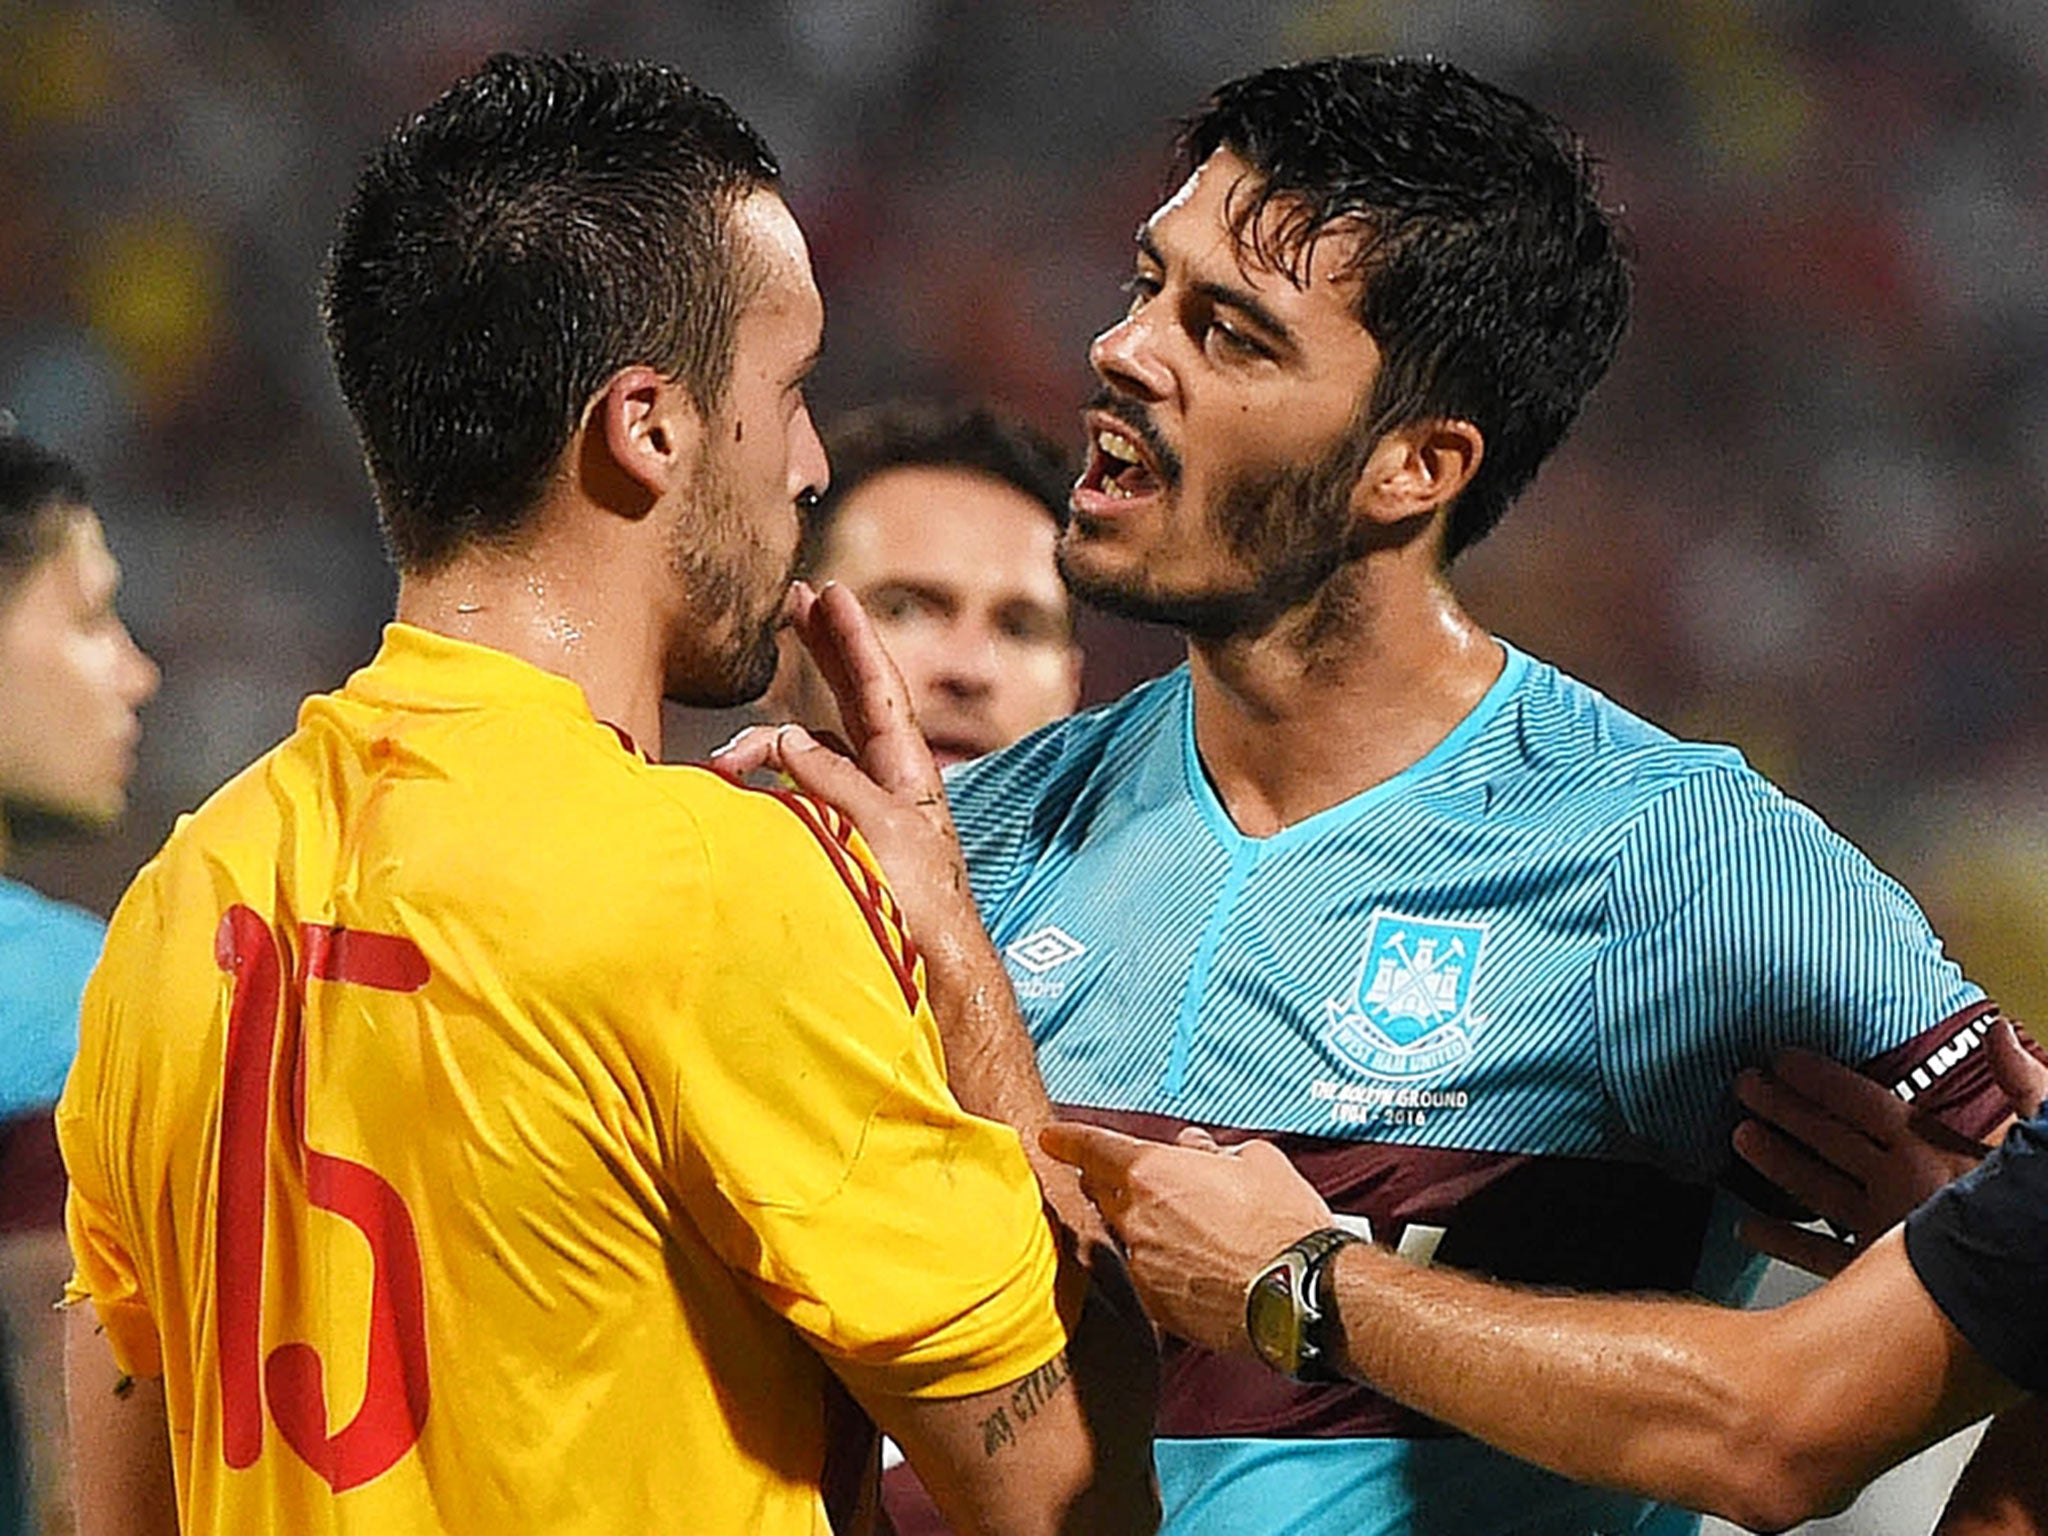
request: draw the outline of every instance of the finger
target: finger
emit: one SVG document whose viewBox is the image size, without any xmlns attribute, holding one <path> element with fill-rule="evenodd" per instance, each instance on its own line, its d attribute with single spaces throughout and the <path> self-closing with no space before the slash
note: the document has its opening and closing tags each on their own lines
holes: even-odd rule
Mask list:
<svg viewBox="0 0 2048 1536">
<path fill-rule="evenodd" d="M 791 584 L 787 601 L 787 613 L 792 622 L 807 621 L 817 599 L 817 591 L 807 579 L 797 577 Z"/>
<path fill-rule="evenodd" d="M 895 803 L 858 763 L 821 744 L 800 726 L 782 726 L 774 734 L 768 762 L 784 773 L 802 793 L 842 810 L 857 826 L 865 826 L 893 811 Z"/>
<path fill-rule="evenodd" d="M 706 765 L 736 782 L 761 768 L 770 766 L 777 753 L 776 737 L 780 727 L 769 725 L 755 725 L 744 728 L 710 755 Z"/>
<path fill-rule="evenodd" d="M 812 738 L 820 745 L 844 758 L 852 759 L 856 756 L 850 744 L 838 733 L 824 729 L 811 730 Z"/>
<path fill-rule="evenodd" d="M 1753 1250 L 1824 1278 L 1837 1274 L 1855 1257 L 1856 1249 L 1849 1244 L 1783 1221 L 1759 1216 L 1746 1216 L 1738 1223 L 1738 1238 Z"/>
<path fill-rule="evenodd" d="M 837 700 L 851 740 L 878 781 L 892 789 L 923 792 L 938 785 L 938 773 L 919 730 L 908 689 L 865 611 L 849 589 L 831 582 L 821 592 L 801 635 L 809 646 Z"/>
<path fill-rule="evenodd" d="M 1987 1041 L 1994 1078 L 2016 1112 L 2023 1117 L 2032 1118 L 2040 1113 L 2044 1101 L 2048 1101 L 2048 1067 L 2028 1049 L 2011 1022 L 2001 1019 L 1993 1028 Z"/>
<path fill-rule="evenodd" d="M 1747 1120 L 1738 1125 L 1732 1139 L 1736 1151 L 1772 1183 L 1793 1196 L 1801 1204 L 1841 1226 L 1856 1230 L 1863 1225 L 1866 1203 L 1864 1186 L 1838 1167 L 1815 1156 L 1809 1149 L 1763 1121 Z"/>
<path fill-rule="evenodd" d="M 1226 1150 L 1208 1130 L 1200 1126 L 1190 1125 L 1181 1130 L 1176 1138 L 1177 1144 L 1193 1149 L 1222 1154 Z"/>
<path fill-rule="evenodd" d="M 1736 1096 L 1754 1118 L 1799 1141 L 1815 1157 L 1865 1182 L 1889 1143 L 1879 1143 L 1861 1129 L 1846 1122 L 1769 1074 L 1746 1072 L 1736 1078 Z"/>
<path fill-rule="evenodd" d="M 1891 1145 L 1905 1129 L 1911 1112 L 1906 1105 L 1885 1086 L 1858 1071 L 1815 1053 L 1794 1048 L 1783 1051 L 1772 1061 L 1771 1076 L 1829 1114 L 1862 1132 L 1881 1145 Z"/>
<path fill-rule="evenodd" d="M 1132 1163 L 1151 1143 L 1105 1128 L 1064 1121 L 1055 1121 L 1041 1128 L 1038 1143 L 1048 1155 L 1081 1171 L 1084 1179 L 1109 1184 L 1119 1184 L 1127 1179 Z"/>
</svg>

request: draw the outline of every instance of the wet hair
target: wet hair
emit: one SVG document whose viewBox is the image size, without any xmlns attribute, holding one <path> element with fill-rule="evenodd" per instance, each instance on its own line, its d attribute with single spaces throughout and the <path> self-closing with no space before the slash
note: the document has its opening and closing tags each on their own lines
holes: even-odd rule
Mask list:
<svg viewBox="0 0 2048 1536">
<path fill-rule="evenodd" d="M 985 405 L 951 405 L 927 401 L 898 401 L 862 408 L 838 418 L 822 433 L 832 471 L 828 492 L 805 511 L 798 561 L 800 572 L 813 575 L 823 563 L 840 509 L 859 486 L 885 470 L 908 467 L 954 468 L 979 472 L 1011 486 L 1043 506 L 1056 525 L 1064 526 L 1068 516 L 1068 499 L 1077 470 L 1073 459 L 1051 440 L 1023 422 Z"/>
<path fill-rule="evenodd" d="M 722 403 L 732 367 L 738 318 L 760 282 L 753 259 L 734 237 L 731 213 L 744 196 L 777 183 L 780 169 L 763 139 L 722 100 L 673 70 L 653 63 L 499 54 L 389 136 L 362 170 L 327 261 L 321 312 L 341 391 L 356 422 L 390 548 L 401 570 L 429 572 L 471 543 L 506 543 L 519 536 L 592 397 L 619 368 L 642 363 L 681 383 L 704 413 Z"/>
<path fill-rule="evenodd" d="M 88 506 L 89 498 L 84 478 L 71 459 L 22 435 L 0 429 L 0 602 L 37 564 L 60 547 L 63 521 L 50 515 L 54 510 Z"/>
<path fill-rule="evenodd" d="M 1315 242 L 1326 233 L 1359 234 L 1360 317 L 1383 357 L 1365 417 L 1372 437 L 1421 420 L 1463 419 L 1478 427 L 1486 442 L 1480 467 L 1449 512 L 1444 557 L 1451 558 L 1488 533 L 1564 436 L 1613 358 L 1627 323 L 1631 284 L 1626 238 L 1615 213 L 1602 205 L 1594 161 L 1576 134 L 1528 102 L 1441 61 L 1353 54 L 1267 69 L 1225 84 L 1184 127 L 1179 147 L 1188 172 L 1222 148 L 1239 154 L 1259 175 L 1230 205 L 1232 225 L 1244 253 L 1303 282 Z"/>
</svg>

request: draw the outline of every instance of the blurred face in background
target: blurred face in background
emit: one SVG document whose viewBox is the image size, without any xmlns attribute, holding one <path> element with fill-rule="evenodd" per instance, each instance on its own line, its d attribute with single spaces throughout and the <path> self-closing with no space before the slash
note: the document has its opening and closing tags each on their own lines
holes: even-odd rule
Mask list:
<svg viewBox="0 0 2048 1536">
<path fill-rule="evenodd" d="M 1073 639 L 1070 604 L 1054 563 L 1057 526 L 1044 504 L 1006 481 L 981 470 L 941 465 L 898 465 L 877 472 L 848 493 L 833 522 L 814 580 L 842 582 L 861 599 L 906 681 L 925 737 L 942 768 L 997 749 L 1074 710 L 1079 698 L 1081 655 Z M 775 703 L 809 723 L 836 724 L 831 698 L 812 668 L 787 656 Z"/>
<path fill-rule="evenodd" d="M 120 572 L 105 542 L 98 519 L 86 508 L 57 506 L 42 514 L 58 525 L 52 549 L 0 595 L 0 803 L 12 803 L 90 826 L 106 825 L 124 809 L 140 734 L 139 708 L 158 688 L 158 669 L 133 641 L 113 606 Z"/>
</svg>

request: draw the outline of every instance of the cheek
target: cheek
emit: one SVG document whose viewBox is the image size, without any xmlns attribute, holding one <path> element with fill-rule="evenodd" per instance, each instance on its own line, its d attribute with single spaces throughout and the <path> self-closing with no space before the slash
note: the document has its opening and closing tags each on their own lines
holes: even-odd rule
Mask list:
<svg viewBox="0 0 2048 1536">
<path fill-rule="evenodd" d="M 935 654 L 940 648 L 940 626 L 914 616 L 875 619 L 874 623 L 878 635 L 907 681 L 916 688 L 931 669 Z"/>
<path fill-rule="evenodd" d="M 1017 719 L 1020 729 L 1029 729 L 1070 712 L 1075 703 L 1071 669 L 1067 652 L 1040 645 L 1012 645 L 1005 647 L 1000 669 L 1006 710 Z"/>
</svg>

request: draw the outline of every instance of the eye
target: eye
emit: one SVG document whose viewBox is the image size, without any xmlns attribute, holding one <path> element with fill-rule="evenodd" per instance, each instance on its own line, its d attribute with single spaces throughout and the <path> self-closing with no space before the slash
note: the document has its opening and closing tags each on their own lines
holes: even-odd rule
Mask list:
<svg viewBox="0 0 2048 1536">
<path fill-rule="evenodd" d="M 1273 355 L 1269 348 L 1228 321 L 1212 316 L 1203 328 L 1203 343 L 1234 359 L 1243 360 L 1267 359 Z"/>
<path fill-rule="evenodd" d="M 1161 284 L 1156 276 L 1142 271 L 1135 273 L 1122 284 L 1122 291 L 1129 296 L 1129 312 L 1134 313 L 1148 300 L 1158 294 Z"/>
<path fill-rule="evenodd" d="M 1066 643 L 1069 631 L 1065 620 L 1057 613 L 1035 605 L 1006 608 L 999 616 L 998 626 L 1003 638 L 1027 645 L 1058 645 Z"/>
<path fill-rule="evenodd" d="M 939 608 L 929 596 L 910 588 L 892 585 L 879 588 L 863 594 L 863 604 L 878 623 L 902 625 L 936 616 Z"/>
</svg>

